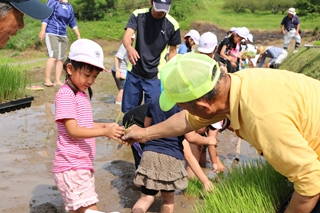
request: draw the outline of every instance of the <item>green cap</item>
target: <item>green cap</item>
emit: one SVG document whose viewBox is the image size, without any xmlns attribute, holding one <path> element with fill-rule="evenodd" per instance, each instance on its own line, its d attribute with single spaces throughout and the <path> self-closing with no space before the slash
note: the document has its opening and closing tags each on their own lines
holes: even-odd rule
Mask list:
<svg viewBox="0 0 320 213">
<path fill-rule="evenodd" d="M 160 71 L 160 76 L 163 90 L 160 96 L 160 106 L 163 111 L 167 111 L 171 109 L 176 103 L 183 103 L 198 99 L 213 89 L 217 82 L 220 76 L 220 69 L 218 63 L 214 60 L 206 55 L 197 53 L 188 53 L 184 54 L 178 54 L 162 67 Z"/>
</svg>

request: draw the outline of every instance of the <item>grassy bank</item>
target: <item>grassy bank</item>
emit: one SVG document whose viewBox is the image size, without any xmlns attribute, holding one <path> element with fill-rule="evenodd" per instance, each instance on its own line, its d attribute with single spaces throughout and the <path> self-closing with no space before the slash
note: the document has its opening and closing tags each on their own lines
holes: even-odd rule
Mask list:
<svg viewBox="0 0 320 213">
<path fill-rule="evenodd" d="M 281 65 L 280 69 L 284 69 L 304 74 L 314 78 L 320 80 L 320 48 L 303 48 L 305 47 L 301 48 L 299 52 L 293 55 L 289 55 L 287 60 Z"/>
</svg>

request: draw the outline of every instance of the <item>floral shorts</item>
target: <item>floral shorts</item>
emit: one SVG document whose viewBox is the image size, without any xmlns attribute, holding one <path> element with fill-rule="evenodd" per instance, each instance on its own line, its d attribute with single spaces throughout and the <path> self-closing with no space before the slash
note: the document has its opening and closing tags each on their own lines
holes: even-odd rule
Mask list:
<svg viewBox="0 0 320 213">
<path fill-rule="evenodd" d="M 65 207 L 66 211 L 72 210 L 76 210 L 81 207 L 85 207 L 89 206 L 98 202 L 98 196 L 95 191 L 95 178 L 93 172 L 86 170 L 71 170 L 60 173 L 54 173 L 54 179 L 64 201 L 66 206 Z"/>
</svg>

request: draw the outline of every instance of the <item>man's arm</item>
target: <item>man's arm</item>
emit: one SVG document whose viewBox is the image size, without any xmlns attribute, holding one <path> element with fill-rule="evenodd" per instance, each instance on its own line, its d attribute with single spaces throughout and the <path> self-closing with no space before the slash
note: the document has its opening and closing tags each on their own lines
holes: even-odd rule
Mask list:
<svg viewBox="0 0 320 213">
<path fill-rule="evenodd" d="M 297 213 L 295 212 L 304 213 L 309 213 L 312 211 L 319 200 L 320 195 L 318 194 L 314 196 L 303 196 L 299 194 L 295 191 L 293 194 L 293 195 L 287 208 L 284 213 Z"/>
<path fill-rule="evenodd" d="M 280 25 L 280 26 L 282 34 L 285 35 L 286 31 L 285 33 L 285 28 L 283 24 Z"/>
<path fill-rule="evenodd" d="M 169 49 L 168 60 L 169 60 L 174 57 L 177 53 L 177 49 L 176 46 L 170 46 Z"/>
<path fill-rule="evenodd" d="M 298 36 L 300 28 L 300 24 L 297 24 L 296 29 L 296 33 Z"/>
<path fill-rule="evenodd" d="M 131 39 L 135 31 L 133 29 L 129 28 L 127 28 L 123 37 L 123 44 L 126 49 L 128 53 L 128 58 L 132 65 L 135 65 L 137 60 L 140 58 L 139 54 L 131 44 Z"/>
<path fill-rule="evenodd" d="M 137 141 L 143 143 L 144 143 L 151 140 L 159 138 L 164 138 L 183 135 L 193 130 L 192 128 L 186 119 L 186 111 L 182 110 L 181 112 L 175 114 L 166 120 L 162 122 L 155 125 L 153 125 L 147 128 L 141 128 L 135 125 L 134 125 L 127 129 L 127 133 L 121 139 L 129 143 L 133 143 Z"/>
</svg>

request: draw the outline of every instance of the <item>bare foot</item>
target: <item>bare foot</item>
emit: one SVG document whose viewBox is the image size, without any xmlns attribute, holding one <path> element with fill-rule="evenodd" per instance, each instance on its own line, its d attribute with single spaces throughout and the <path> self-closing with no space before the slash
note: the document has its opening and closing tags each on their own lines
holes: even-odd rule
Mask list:
<svg viewBox="0 0 320 213">
<path fill-rule="evenodd" d="M 51 87 L 55 85 L 51 82 L 46 82 L 45 81 L 44 86 L 49 87 Z"/>
<path fill-rule="evenodd" d="M 55 85 L 61 86 L 64 84 L 61 82 L 55 82 L 54 85 L 57 86 Z"/>
</svg>

